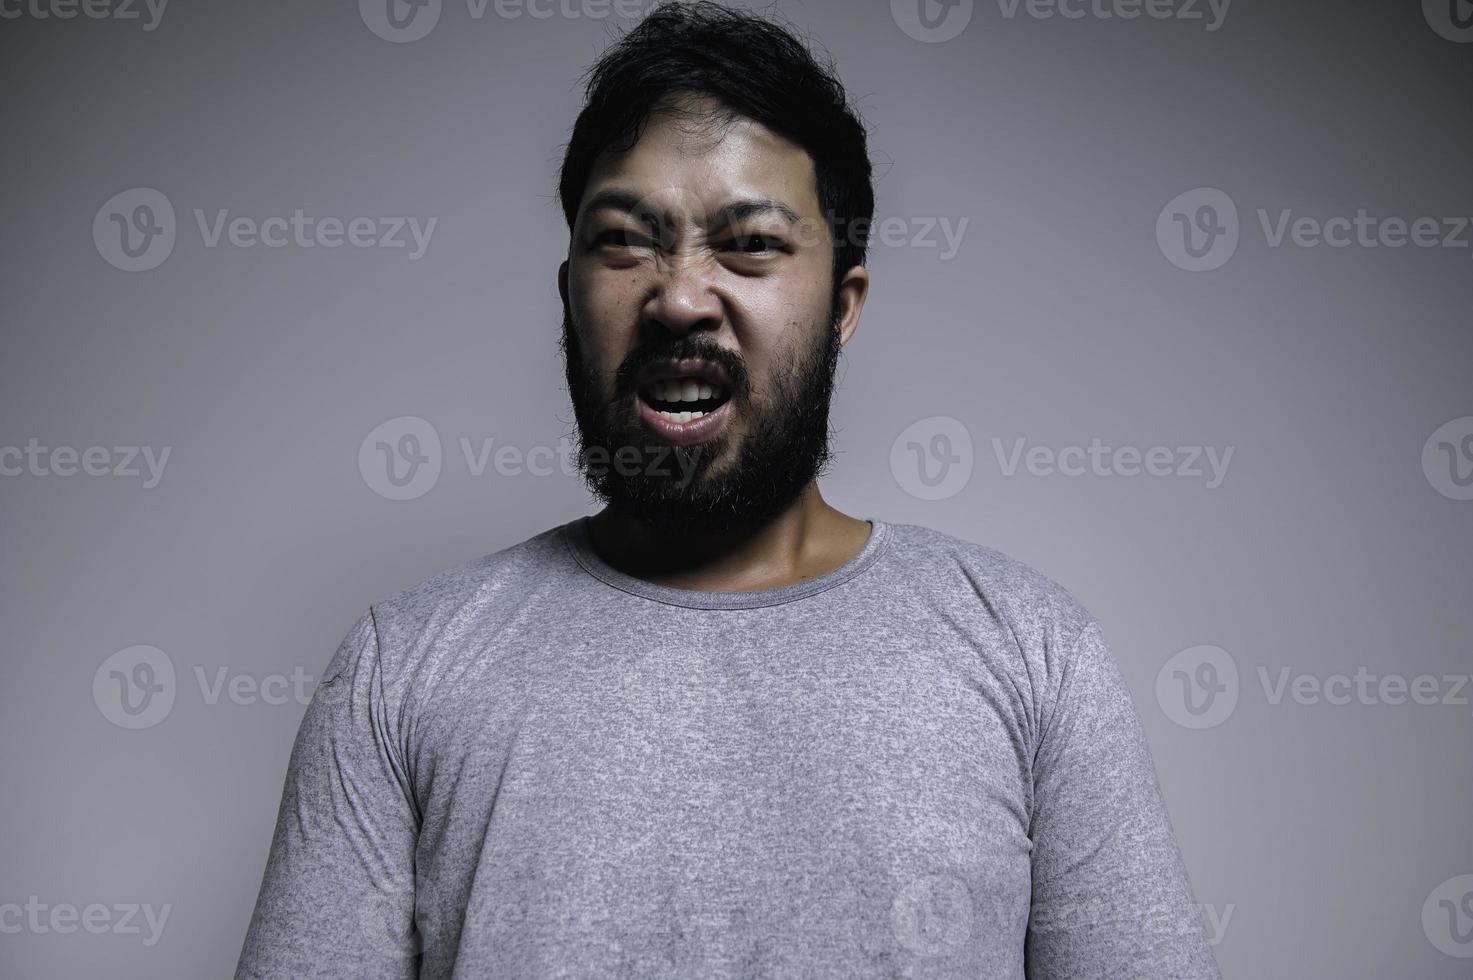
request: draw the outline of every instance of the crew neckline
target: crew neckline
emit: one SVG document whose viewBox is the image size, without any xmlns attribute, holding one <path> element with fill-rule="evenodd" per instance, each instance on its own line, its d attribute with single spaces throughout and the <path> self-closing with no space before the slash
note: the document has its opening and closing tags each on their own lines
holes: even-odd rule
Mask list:
<svg viewBox="0 0 1473 980">
<path fill-rule="evenodd" d="M 583 516 L 563 525 L 560 537 L 577 563 L 592 576 L 608 585 L 627 593 L 661 603 L 690 608 L 719 610 L 750 609 L 789 603 L 819 594 L 851 580 L 873 565 L 885 550 L 892 536 L 892 525 L 877 519 L 866 519 L 871 526 L 870 534 L 862 549 L 841 566 L 808 581 L 754 591 L 715 591 L 693 590 L 656 584 L 622 572 L 605 562 L 594 549 L 589 531 L 590 516 Z"/>
</svg>

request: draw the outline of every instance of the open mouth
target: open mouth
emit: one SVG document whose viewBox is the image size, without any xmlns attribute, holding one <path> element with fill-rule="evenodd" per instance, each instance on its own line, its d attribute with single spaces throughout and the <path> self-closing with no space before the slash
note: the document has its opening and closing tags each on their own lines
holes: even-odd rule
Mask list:
<svg viewBox="0 0 1473 980">
<path fill-rule="evenodd" d="M 712 439 L 724 429 L 733 411 L 731 398 L 733 387 L 725 371 L 713 362 L 697 359 L 658 363 L 646 371 L 637 386 L 640 418 L 648 431 L 675 445 L 691 445 Z"/>
<path fill-rule="evenodd" d="M 676 423 L 686 423 L 703 417 L 719 408 L 729 400 L 729 392 L 723 387 L 699 379 L 687 377 L 664 379 L 648 383 L 640 392 L 642 400 L 661 417 Z"/>
</svg>

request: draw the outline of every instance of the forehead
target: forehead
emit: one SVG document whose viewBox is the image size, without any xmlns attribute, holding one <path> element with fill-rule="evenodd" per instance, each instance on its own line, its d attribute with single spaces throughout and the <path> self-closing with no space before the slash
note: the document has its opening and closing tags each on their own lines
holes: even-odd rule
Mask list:
<svg viewBox="0 0 1473 980">
<path fill-rule="evenodd" d="M 584 208 L 602 191 L 613 189 L 629 192 L 662 210 L 672 206 L 707 214 L 739 199 L 766 199 L 783 204 L 802 217 L 820 217 L 812 160 L 804 149 L 752 119 L 708 113 L 698 115 L 657 111 L 648 118 L 636 143 L 624 152 L 605 151 L 594 162 L 584 194 Z"/>
</svg>

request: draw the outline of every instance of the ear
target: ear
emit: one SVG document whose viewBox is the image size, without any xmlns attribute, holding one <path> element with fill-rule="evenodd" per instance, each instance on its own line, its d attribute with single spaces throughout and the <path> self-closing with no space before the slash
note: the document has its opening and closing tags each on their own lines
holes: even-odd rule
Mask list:
<svg viewBox="0 0 1473 980">
<path fill-rule="evenodd" d="M 560 265 L 558 269 L 557 278 L 558 291 L 565 309 L 567 308 L 568 302 L 568 261 L 564 260 Z"/>
<path fill-rule="evenodd" d="M 841 346 L 846 345 L 857 329 L 869 288 L 869 273 L 865 267 L 856 264 L 845 274 L 840 284 L 837 303 L 839 317 L 838 324 Z"/>
</svg>

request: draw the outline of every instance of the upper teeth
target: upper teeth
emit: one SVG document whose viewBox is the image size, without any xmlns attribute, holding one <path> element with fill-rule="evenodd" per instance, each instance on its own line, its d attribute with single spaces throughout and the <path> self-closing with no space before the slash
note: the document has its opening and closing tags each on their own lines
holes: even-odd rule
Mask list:
<svg viewBox="0 0 1473 980">
<path fill-rule="evenodd" d="M 649 394 L 656 400 L 663 402 L 691 402 L 715 398 L 718 391 L 710 384 L 690 379 L 670 379 L 653 382 L 649 387 Z"/>
</svg>

